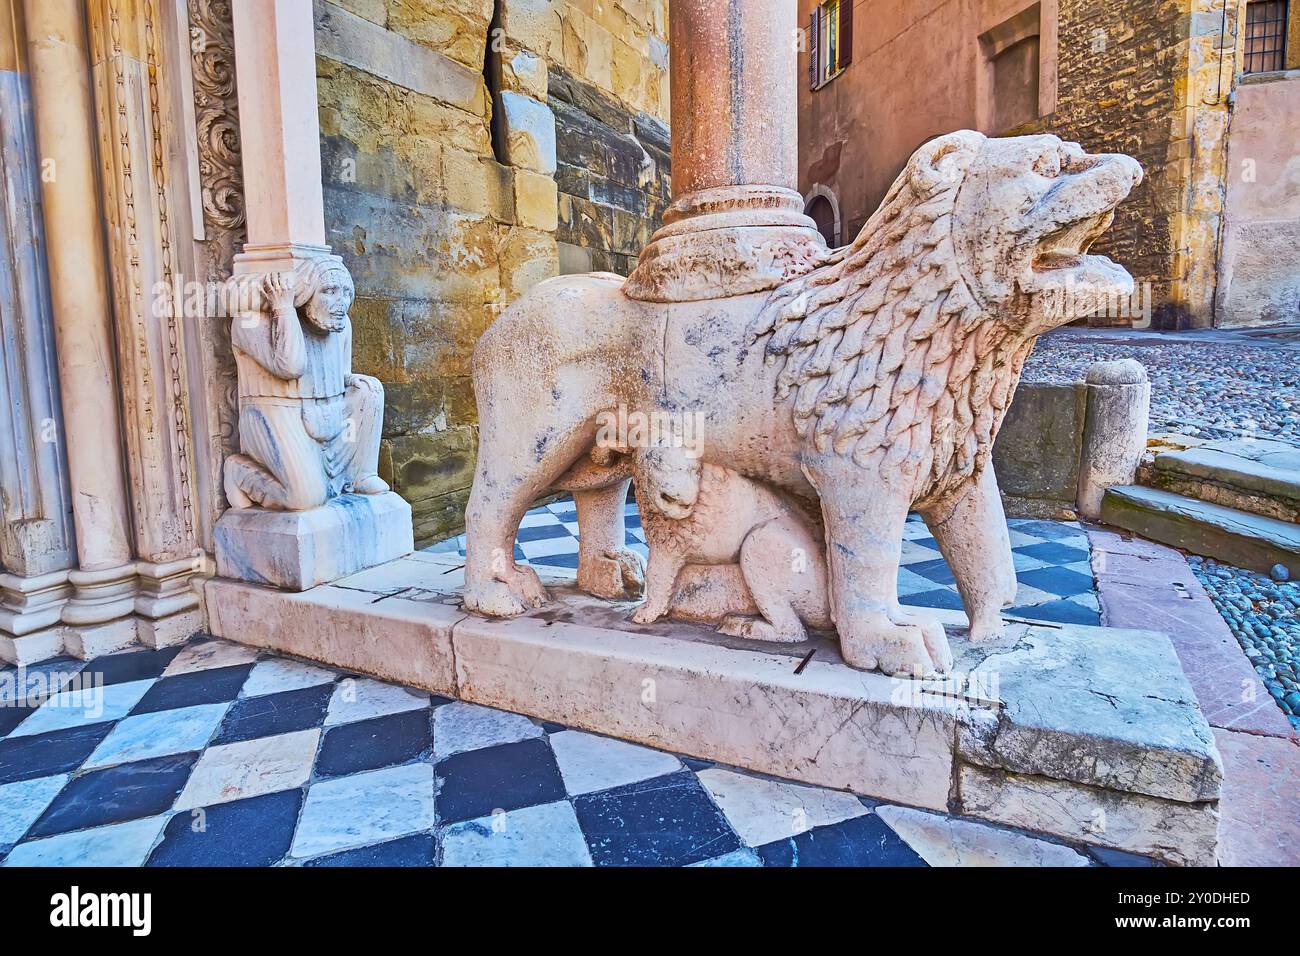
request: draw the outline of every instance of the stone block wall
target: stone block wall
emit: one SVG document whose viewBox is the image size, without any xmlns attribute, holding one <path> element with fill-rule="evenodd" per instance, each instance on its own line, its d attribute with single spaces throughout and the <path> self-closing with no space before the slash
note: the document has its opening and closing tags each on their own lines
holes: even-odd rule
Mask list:
<svg viewBox="0 0 1300 956">
<path fill-rule="evenodd" d="M 1095 151 L 1125 152 L 1141 161 L 1148 176 L 1119 209 L 1114 226 L 1095 249 L 1124 264 L 1139 283 L 1150 283 L 1154 328 L 1202 327 L 1212 324 L 1217 240 L 1222 216 L 1226 170 L 1226 136 L 1243 4 L 1240 0 L 1108 0 L 1060 0 L 1058 109 L 1044 127 Z M 1113 324 L 1130 325 L 1134 321 L 1126 315 L 1114 317 Z M 1107 324 L 1096 317 L 1089 324 Z"/>
<path fill-rule="evenodd" d="M 472 347 L 488 324 L 521 293 L 576 261 L 565 250 L 591 250 L 580 268 L 625 271 L 656 224 L 667 187 L 666 0 L 316 0 L 316 38 L 327 241 L 345 260 L 356 282 L 354 367 L 382 379 L 388 396 L 380 472 L 413 507 L 417 544 L 427 544 L 460 530 L 476 457 L 476 411 L 469 375 Z M 582 198 L 605 229 L 588 229 L 584 240 L 571 229 L 575 172 L 588 176 Z M 600 128 L 586 148 L 600 165 L 579 163 L 570 132 L 577 125 Z M 640 142 L 665 154 L 663 163 L 643 163 Z"/>
</svg>

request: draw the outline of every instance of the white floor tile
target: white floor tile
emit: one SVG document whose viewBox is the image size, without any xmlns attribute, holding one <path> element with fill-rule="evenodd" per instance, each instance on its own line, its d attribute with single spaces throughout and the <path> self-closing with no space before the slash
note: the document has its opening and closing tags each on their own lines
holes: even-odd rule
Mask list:
<svg viewBox="0 0 1300 956">
<path fill-rule="evenodd" d="M 133 709 L 155 681 L 151 679 L 104 686 L 91 686 L 62 692 L 51 697 L 10 733 L 9 738 L 26 736 L 121 719 Z"/>
<path fill-rule="evenodd" d="M 0 786 L 0 845 L 12 844 L 19 840 L 40 816 L 69 779 L 69 774 L 51 776 L 21 781 Z"/>
<path fill-rule="evenodd" d="M 520 542 L 519 546 L 527 559 L 535 559 L 560 554 L 576 553 L 578 549 L 577 539 L 567 536 Z"/>
<path fill-rule="evenodd" d="M 370 679 L 349 677 L 340 681 L 333 692 L 324 723 L 325 727 L 414 710 L 429 706 L 429 694 Z"/>
<path fill-rule="evenodd" d="M 163 673 L 164 677 L 235 665 L 250 663 L 256 660 L 258 652 L 256 648 L 221 640 L 212 640 L 201 643 L 189 645 L 174 658 Z"/>
<path fill-rule="evenodd" d="M 229 704 L 219 703 L 180 708 L 126 717 L 116 725 L 83 765 L 88 768 L 101 767 L 173 754 L 202 750 L 217 730 Z"/>
<path fill-rule="evenodd" d="M 169 819 L 165 814 L 138 820 L 55 836 L 22 844 L 13 849 L 5 861 L 4 866 L 62 867 L 67 866 L 96 867 L 134 867 L 142 865 Z"/>
<path fill-rule="evenodd" d="M 716 768 L 702 771 L 697 774 L 744 843 L 753 847 L 788 838 L 813 828 L 862 816 L 870 811 L 853 795 L 815 787 L 759 778 Z"/>
<path fill-rule="evenodd" d="M 888 805 L 875 808 L 875 813 L 931 866 L 991 867 L 996 866 L 1071 867 L 1089 866 L 1088 860 L 1071 848 L 975 822 L 905 807 Z"/>
<path fill-rule="evenodd" d="M 503 813 L 455 824 L 446 831 L 442 841 L 444 866 L 458 867 L 479 866 L 508 867 L 583 867 L 592 865 L 588 848 L 571 805 L 567 800 Z"/>
<path fill-rule="evenodd" d="M 469 703 L 454 702 L 437 708 L 434 713 L 433 732 L 435 760 L 440 760 L 452 754 L 485 748 L 542 736 L 544 730 L 526 717 Z"/>
<path fill-rule="evenodd" d="M 901 567 L 898 576 L 898 592 L 900 596 L 906 596 L 933 591 L 944 586 L 906 569 Z"/>
<path fill-rule="evenodd" d="M 301 786 L 309 779 L 321 731 L 313 729 L 211 747 L 201 756 L 175 806 L 179 810 L 222 803 Z"/>
<path fill-rule="evenodd" d="M 308 858 L 340 850 L 382 842 L 432 828 L 434 824 L 434 774 L 431 765 L 421 763 L 366 772 L 314 784 L 308 792 L 290 853 L 297 858 Z"/>
<path fill-rule="evenodd" d="M 336 680 L 336 673 L 324 668 L 289 659 L 274 658 L 257 662 L 252 669 L 241 690 L 241 697 L 250 697 L 306 688 L 328 683 Z"/>
<path fill-rule="evenodd" d="M 625 785 L 675 772 L 683 766 L 674 755 L 614 739 L 570 730 L 551 734 L 549 740 L 569 796 L 575 796 Z"/>
</svg>

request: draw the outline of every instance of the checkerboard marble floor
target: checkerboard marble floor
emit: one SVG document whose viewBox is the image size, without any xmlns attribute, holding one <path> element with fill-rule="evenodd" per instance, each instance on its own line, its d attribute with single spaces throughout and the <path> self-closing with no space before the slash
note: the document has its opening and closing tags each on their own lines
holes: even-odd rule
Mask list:
<svg viewBox="0 0 1300 956">
<path fill-rule="evenodd" d="M 1010 535 L 1019 586 L 1016 603 L 1006 614 L 1054 622 L 1098 626 L 1099 608 L 1090 561 L 1090 550 L 1086 531 L 1075 522 L 1010 519 Z M 933 538 L 918 515 L 911 515 L 905 527 L 899 578 L 900 601 L 908 605 L 961 610 L 962 606 L 953 577 Z M 577 569 L 577 517 L 572 500 L 567 498 L 528 512 L 521 524 L 514 555 L 515 560 L 555 569 Z M 647 550 L 635 503 L 626 504 L 626 545 L 646 556 Z M 435 546 L 430 551 L 454 551 L 464 556 L 464 539 L 462 535 Z"/>
<path fill-rule="evenodd" d="M 63 659 L 24 669 L 0 668 L 0 858 L 5 866 L 271 865 L 559 865 L 865 866 L 878 865 L 1150 865 L 1152 861 L 1095 847 L 1065 845 L 1004 828 L 782 781 L 341 672 L 226 642 L 199 638 L 180 648 L 130 651 L 83 662 Z M 1055 620 L 1097 622 L 1085 535 L 1076 525 L 1015 521 L 1013 535 L 1022 584 L 1020 611 Z M 551 567 L 576 567 L 576 519 L 569 501 L 530 512 L 515 557 Z M 901 582 L 912 603 L 951 607 L 956 592 L 922 524 L 909 522 Z M 645 549 L 634 509 L 630 510 L 629 544 Z"/>
<path fill-rule="evenodd" d="M 66 659 L 0 674 L 0 858 L 5 866 L 243 866 L 702 865 L 719 866 L 1150 865 L 1150 861 L 1093 847 L 1069 846 L 1010 830 L 761 776 L 332 670 L 222 641 L 197 639 L 182 647 L 115 654 L 84 664 Z"/>
</svg>

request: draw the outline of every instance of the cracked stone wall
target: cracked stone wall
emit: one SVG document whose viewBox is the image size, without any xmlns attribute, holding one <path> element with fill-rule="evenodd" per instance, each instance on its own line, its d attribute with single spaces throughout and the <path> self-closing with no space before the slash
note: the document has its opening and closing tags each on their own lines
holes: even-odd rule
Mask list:
<svg viewBox="0 0 1300 956">
<path fill-rule="evenodd" d="M 501 310 L 534 284 L 558 273 L 602 268 L 626 273 L 661 215 L 668 185 L 666 0 L 316 0 L 316 40 L 327 241 L 345 260 L 356 281 L 354 367 L 382 379 L 388 396 L 380 471 L 413 506 L 417 544 L 427 544 L 460 530 L 476 457 L 476 416 L 468 366 L 476 339 Z M 583 153 L 575 152 L 576 129 L 583 129 Z"/>
</svg>

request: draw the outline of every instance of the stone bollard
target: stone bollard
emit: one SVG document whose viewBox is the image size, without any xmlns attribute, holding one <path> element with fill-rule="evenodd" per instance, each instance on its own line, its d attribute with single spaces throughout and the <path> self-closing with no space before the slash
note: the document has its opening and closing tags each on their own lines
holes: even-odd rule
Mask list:
<svg viewBox="0 0 1300 956">
<path fill-rule="evenodd" d="M 1094 519 L 1099 517 L 1103 495 L 1108 488 L 1133 483 L 1147 440 L 1151 389 L 1145 368 L 1134 359 L 1093 363 L 1086 375 L 1087 398 L 1078 487 L 1078 510 L 1083 517 Z"/>
</svg>

